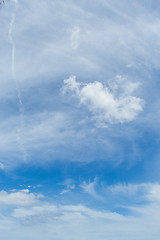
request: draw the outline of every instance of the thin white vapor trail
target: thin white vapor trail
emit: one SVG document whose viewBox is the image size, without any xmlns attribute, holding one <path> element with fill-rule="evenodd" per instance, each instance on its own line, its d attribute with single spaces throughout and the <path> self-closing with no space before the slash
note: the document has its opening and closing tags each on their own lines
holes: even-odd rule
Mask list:
<svg viewBox="0 0 160 240">
<path fill-rule="evenodd" d="M 12 78 L 15 84 L 18 100 L 20 116 L 20 126 L 18 130 L 18 135 L 17 133 L 18 140 L 23 157 L 23 160 L 26 161 L 27 157 L 27 153 L 25 148 L 23 136 L 24 126 L 24 110 L 22 100 L 21 93 L 20 89 L 19 84 L 16 78 L 15 63 L 15 45 L 13 37 L 13 27 L 15 22 L 15 18 L 16 12 L 19 7 L 19 5 L 18 0 L 12 0 L 15 5 L 15 9 L 13 13 L 12 12 L 12 16 L 9 28 L 9 40 L 11 44 L 12 49 L 11 64 L 11 68 Z"/>
</svg>

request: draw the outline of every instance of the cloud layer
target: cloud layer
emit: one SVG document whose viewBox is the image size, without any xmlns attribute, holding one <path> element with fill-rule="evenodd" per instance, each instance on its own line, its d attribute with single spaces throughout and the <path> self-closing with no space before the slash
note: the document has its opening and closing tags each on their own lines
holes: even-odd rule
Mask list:
<svg viewBox="0 0 160 240">
<path fill-rule="evenodd" d="M 149 183 L 147 184 L 135 184 L 127 186 L 122 185 L 118 187 L 114 185 L 109 187 L 115 190 L 113 194 L 118 194 L 117 189 L 122 192 L 126 199 L 133 198 L 134 193 L 138 199 L 139 197 L 139 193 L 137 189 L 141 190 L 145 187 L 145 197 L 147 200 L 152 191 L 154 196 L 148 200 L 151 202 L 146 204 L 141 204 L 141 206 L 129 205 L 123 206 L 123 208 L 129 209 L 130 213 L 126 214 L 119 213 L 114 210 L 97 210 L 93 208 L 85 206 L 85 203 L 73 204 L 57 204 L 52 201 L 48 202 L 46 198 L 44 201 L 40 200 L 40 194 L 31 193 L 25 189 L 10 193 L 5 191 L 1 191 L 0 196 L 0 200 L 1 204 L 8 212 L 7 216 L 5 216 L 5 212 L 1 211 L 0 226 L 1 236 L 5 239 L 10 239 L 12 233 L 12 238 L 20 240 L 22 236 L 26 240 L 27 238 L 31 239 L 44 239 L 48 240 L 53 239 L 71 240 L 76 238 L 78 240 L 83 239 L 87 240 L 92 239 L 101 239 L 122 240 L 128 238 L 132 240 L 141 239 L 150 240 L 154 235 L 154 239 L 158 240 L 159 234 L 159 227 L 158 223 L 160 219 L 160 214 L 157 210 L 160 206 L 160 199 L 155 196 L 159 195 L 159 184 Z M 85 185 L 86 190 L 94 197 L 98 200 L 94 189 L 94 195 L 93 192 L 95 181 L 91 188 L 91 183 Z M 125 193 L 132 188 L 134 192 L 129 197 Z M 83 195 L 81 195 L 81 201 L 84 202 Z M 108 200 L 107 198 L 106 198 L 106 205 Z M 152 223 L 150 220 L 152 216 Z"/>
</svg>

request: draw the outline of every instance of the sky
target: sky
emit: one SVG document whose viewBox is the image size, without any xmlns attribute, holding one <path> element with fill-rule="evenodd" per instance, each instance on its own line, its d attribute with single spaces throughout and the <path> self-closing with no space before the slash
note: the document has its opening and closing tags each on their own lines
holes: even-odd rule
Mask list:
<svg viewBox="0 0 160 240">
<path fill-rule="evenodd" d="M 90 0 L 86 1 L 62 0 L 7 0 L 0 6 L 0 235 L 3 240 L 110 240 L 159 240 L 160 232 L 160 174 L 160 129 L 159 125 L 160 113 L 160 102 L 159 98 L 160 88 L 160 8 L 158 0 Z"/>
</svg>

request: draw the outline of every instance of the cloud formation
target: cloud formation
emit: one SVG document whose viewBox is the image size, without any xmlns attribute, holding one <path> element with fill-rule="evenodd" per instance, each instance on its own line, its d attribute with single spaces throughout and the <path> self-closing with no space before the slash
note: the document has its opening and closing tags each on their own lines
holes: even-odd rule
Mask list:
<svg viewBox="0 0 160 240">
<path fill-rule="evenodd" d="M 32 240 L 91 240 L 127 240 L 159 240 L 160 232 L 159 226 L 160 216 L 158 209 L 160 208 L 160 185 L 150 183 L 159 180 L 159 107 L 159 73 L 160 31 L 159 8 L 158 2 L 147 0 L 138 1 L 116 0 L 77 1 L 69 0 L 52 1 L 48 0 L 20 0 L 16 14 L 16 18 L 11 19 L 17 0 L 6 1 L 6 7 L 2 9 L 0 16 L 0 51 L 0 147 L 1 160 L 0 165 L 1 182 L 0 201 L 0 233 L 1 239 Z M 24 109 L 24 127 L 19 115 L 19 109 L 15 84 L 11 80 L 15 75 L 21 91 L 22 100 Z M 19 142 L 26 147 L 27 154 L 27 162 L 23 162 L 21 153 L 24 149 L 19 147 Z M 58 93 L 63 80 L 72 74 L 78 77 L 71 76 L 64 81 L 63 92 L 70 93 L 62 96 Z M 41 195 L 34 193 L 40 190 L 47 197 L 41 200 Z M 9 185 L 16 189 L 23 186 L 24 189 L 8 191 Z M 19 140 L 16 134 L 22 125 Z M 146 183 L 137 183 L 139 179 L 145 179 Z M 8 29 L 10 25 L 10 39 L 8 39 Z M 15 170 L 16 165 L 21 166 Z M 126 179 L 126 183 L 120 182 Z M 56 183 L 62 182 L 62 186 Z"/>
<path fill-rule="evenodd" d="M 96 189 L 97 182 L 97 178 L 95 178 L 93 182 L 89 181 L 89 183 L 87 183 L 84 181 L 80 186 L 83 190 L 84 192 L 90 195 L 98 200 L 103 201 L 105 200 L 97 193 L 95 187 Z"/>
<path fill-rule="evenodd" d="M 160 217 L 159 211 L 160 201 L 155 200 L 153 200 L 148 204 L 142 204 L 139 206 L 126 205 L 126 209 L 130 209 L 132 211 L 128 214 L 123 214 L 115 211 L 95 209 L 92 207 L 88 207 L 84 204 L 57 204 L 50 201 L 35 201 L 22 205 L 20 201 L 15 204 L 9 204 L 13 207 L 9 208 L 7 218 L 1 211 L 0 226 L 1 236 L 5 239 L 10 239 L 12 233 L 12 238 L 20 240 L 22 236 L 26 240 L 28 236 L 29 239 L 35 239 L 35 232 L 38 239 L 58 239 L 66 240 L 73 239 L 81 240 L 82 239 L 88 240 L 89 239 L 104 239 L 118 240 L 129 239 L 133 240 L 138 239 L 143 239 L 150 240 L 154 233 L 154 239 L 158 239 L 160 233 L 158 224 Z M 155 194 L 159 194 L 159 184 L 154 184 L 148 183 L 148 191 L 149 193 L 151 188 L 155 190 Z M 136 185 L 136 188 L 140 187 L 141 189 L 143 184 Z M 10 193 L 5 191 L 6 196 L 10 195 Z M 147 192 L 147 183 L 145 188 Z M 24 194 L 24 191 L 18 191 L 20 192 Z M 14 197 L 11 201 L 15 201 Z M 80 201 L 84 201 L 82 197 Z M 30 193 L 25 192 L 26 195 Z M 152 216 L 152 221 L 150 220 Z M 14 229 L 14 231 L 10 230 Z"/>
<path fill-rule="evenodd" d="M 92 113 L 94 117 L 98 124 L 105 125 L 107 122 L 112 124 L 129 122 L 135 119 L 138 113 L 143 110 L 143 105 L 144 101 L 142 99 L 132 95 L 133 91 L 137 88 L 139 84 L 126 81 L 120 76 L 118 76 L 115 82 L 111 84 L 108 88 L 100 82 L 97 81 L 92 83 L 83 83 L 77 82 L 75 76 L 70 76 L 69 78 L 64 80 L 64 86 L 62 90 L 63 94 L 67 91 L 71 92 L 76 97 L 79 99 L 80 103 L 88 107 L 88 108 Z"/>
<path fill-rule="evenodd" d="M 25 206 L 32 205 L 40 198 L 42 198 L 42 195 L 38 195 L 31 193 L 30 193 L 28 189 L 24 189 L 22 190 L 18 190 L 20 191 L 14 190 L 13 192 L 9 192 L 5 191 L 4 190 L 0 191 L 0 203 L 2 207 L 2 205 L 21 206 Z"/>
</svg>

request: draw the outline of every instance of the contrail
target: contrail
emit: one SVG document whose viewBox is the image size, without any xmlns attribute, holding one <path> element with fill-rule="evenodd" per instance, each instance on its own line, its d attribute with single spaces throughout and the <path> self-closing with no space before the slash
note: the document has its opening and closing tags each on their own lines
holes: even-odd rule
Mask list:
<svg viewBox="0 0 160 240">
<path fill-rule="evenodd" d="M 19 7 L 19 5 L 18 0 L 12 0 L 15 5 L 15 10 L 12 14 L 12 16 L 9 28 L 9 40 L 11 44 L 12 49 L 11 64 L 11 68 L 12 78 L 15 84 L 18 100 L 20 116 L 20 127 L 18 130 L 18 136 L 17 134 L 19 145 L 20 145 L 20 149 L 22 153 L 23 157 L 23 160 L 26 161 L 27 159 L 27 154 L 24 143 L 23 136 L 22 138 L 24 127 L 24 110 L 22 100 L 21 93 L 20 89 L 19 84 L 16 78 L 15 63 L 15 45 L 13 37 L 13 27 L 15 22 L 15 18 L 16 12 Z"/>
</svg>

